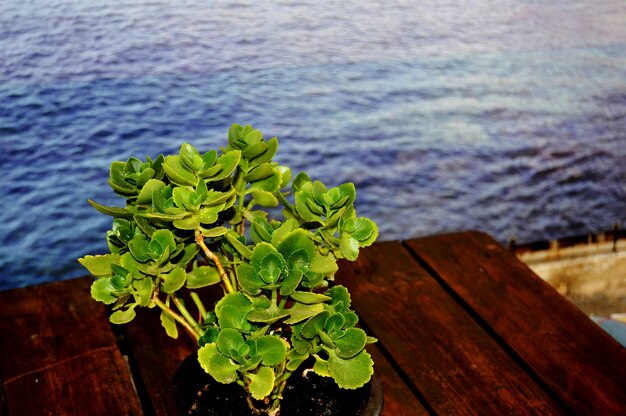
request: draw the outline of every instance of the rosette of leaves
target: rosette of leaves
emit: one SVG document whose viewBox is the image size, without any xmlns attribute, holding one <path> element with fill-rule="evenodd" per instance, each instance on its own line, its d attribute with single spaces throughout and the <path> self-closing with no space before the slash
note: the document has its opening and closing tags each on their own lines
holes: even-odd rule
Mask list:
<svg viewBox="0 0 626 416">
<path fill-rule="evenodd" d="M 249 221 L 256 217 L 267 217 L 267 211 L 253 211 L 252 208 L 256 205 L 267 208 L 276 207 L 279 203 L 276 193 L 288 184 L 291 178 L 291 170 L 272 161 L 278 149 L 278 141 L 276 137 L 265 140 L 261 132 L 248 125 L 244 127 L 234 123 L 228 131 L 228 150 L 241 152 L 241 161 L 238 166 L 239 174 L 235 178 L 234 186 L 239 195 L 250 195 L 251 199 L 248 204 L 247 211 L 242 213 Z M 236 217 L 235 222 L 239 222 L 242 218 Z"/>
<path fill-rule="evenodd" d="M 360 248 L 371 245 L 378 236 L 378 230 L 376 224 L 368 218 L 356 216 L 354 205 L 356 194 L 354 184 L 348 183 L 329 189 L 320 181 L 313 181 L 304 173 L 300 173 L 295 178 L 292 186 L 294 203 L 290 204 L 286 199 L 281 200 L 285 208 L 284 213 L 286 217 L 297 219 L 303 227 L 317 229 L 316 235 L 323 240 L 325 249 L 332 252 L 337 258 L 345 258 L 352 261 L 356 259 Z"/>
<path fill-rule="evenodd" d="M 199 342 L 201 346 L 198 353 L 198 358 L 201 365 L 213 378 L 222 383 L 229 383 L 239 380 L 240 383 L 254 399 L 261 400 L 269 396 L 274 389 L 275 385 L 285 374 L 285 363 L 289 345 L 287 340 L 277 335 L 268 334 L 269 327 L 258 323 L 250 322 L 247 317 L 262 300 L 258 299 L 251 300 L 241 293 L 233 293 L 227 295 L 216 304 L 215 311 L 216 321 L 215 325 L 209 328 Z"/>
<path fill-rule="evenodd" d="M 239 284 L 244 291 L 252 295 L 258 295 L 263 290 L 278 290 L 280 295 L 287 296 L 292 293 L 300 286 L 310 289 L 317 287 L 322 281 L 325 275 L 332 275 L 337 270 L 336 261 L 330 256 L 323 257 L 317 250 L 308 230 L 299 228 L 291 229 L 296 225 L 292 222 L 286 222 L 281 225 L 278 230 L 264 236 L 269 240 L 258 239 L 250 257 L 250 263 L 242 263 L 237 268 L 237 276 Z M 265 221 L 261 219 L 256 221 L 256 224 L 261 224 Z"/>
<path fill-rule="evenodd" d="M 341 286 L 329 287 L 337 270 L 337 258 L 355 260 L 360 248 L 370 245 L 378 235 L 377 227 L 370 219 L 356 216 L 354 184 L 349 183 L 330 188 L 302 173 L 292 180 L 290 169 L 273 161 L 279 144 L 275 136 L 267 141 L 257 129 L 233 124 L 229 130 L 227 147 L 202 153 L 186 142 L 177 154 L 145 159 L 130 158 L 125 162 L 112 162 L 109 184 L 126 201 L 123 207 L 111 207 L 89 201 L 98 211 L 113 217 L 113 225 L 106 235 L 109 254 L 82 257 L 80 261 L 96 279 L 91 286 L 92 298 L 112 306 L 111 322 L 126 323 L 135 317 L 137 307 L 159 308 L 161 323 L 169 336 L 176 338 L 181 327 L 198 342 L 198 358 L 202 367 L 219 382 L 240 384 L 248 394 L 250 408 L 276 416 L 279 410 L 281 395 L 289 376 L 305 363 L 311 363 L 310 371 L 335 380 L 341 388 L 355 389 L 366 383 L 372 374 L 372 360 L 363 347 L 374 340 L 356 326 L 358 318 L 351 309 L 348 290 Z M 198 290 L 210 285 L 221 285 L 224 294 L 211 309 L 206 307 Z M 283 205 L 283 218 L 273 220 L 266 209 Z M 190 301 L 196 306 L 197 315 L 187 308 Z"/>
<path fill-rule="evenodd" d="M 148 157 L 145 162 L 133 157 L 129 158 L 126 162 L 117 161 L 112 163 L 110 167 L 110 176 L 108 182 L 114 191 L 120 195 L 132 200 L 137 197 L 145 185 L 151 180 L 158 180 L 162 179 L 164 174 L 163 166 L 164 158 L 160 154 L 154 161 Z"/>
<path fill-rule="evenodd" d="M 340 388 L 353 389 L 363 386 L 370 378 L 373 373 L 373 362 L 370 355 L 364 349 L 365 345 L 377 340 L 367 336 L 363 330 L 354 326 L 359 321 L 356 313 L 350 309 L 350 296 L 347 289 L 342 286 L 336 286 L 324 292 L 325 298 L 322 304 L 323 310 L 309 318 L 294 325 L 292 332 L 291 341 L 293 348 L 289 353 L 287 369 L 297 368 L 304 361 L 312 355 L 315 359 L 315 363 L 311 369 L 321 376 L 333 378 Z"/>
</svg>

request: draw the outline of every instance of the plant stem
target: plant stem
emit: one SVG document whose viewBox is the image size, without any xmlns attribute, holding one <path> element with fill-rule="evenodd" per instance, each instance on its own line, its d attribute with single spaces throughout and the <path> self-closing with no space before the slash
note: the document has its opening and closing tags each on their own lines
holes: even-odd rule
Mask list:
<svg viewBox="0 0 626 416">
<path fill-rule="evenodd" d="M 207 313 L 206 309 L 199 296 L 197 293 L 192 291 L 190 295 L 196 306 L 200 315 L 200 320 L 198 321 L 203 322 L 207 314 Z"/>
<path fill-rule="evenodd" d="M 229 272 L 230 280 L 232 285 L 235 290 L 237 290 L 237 279 L 236 277 L 234 272 L 233 274 L 232 268 Z"/>
<path fill-rule="evenodd" d="M 171 296 L 175 304 L 182 315 L 187 321 L 197 334 L 203 334 L 202 329 L 198 323 L 189 312 L 186 307 L 183 301 L 178 294 L 174 293 Z"/>
<path fill-rule="evenodd" d="M 196 341 L 198 340 L 201 335 L 200 333 L 196 332 L 194 328 L 181 316 L 175 312 L 162 302 L 158 297 L 156 293 L 155 293 L 152 300 L 155 304 L 169 315 L 176 321 L 184 327 L 190 336 Z"/>
<path fill-rule="evenodd" d="M 242 217 L 242 220 L 240 224 L 239 225 L 239 233 L 240 235 L 244 235 L 245 233 L 245 218 Z"/>
<path fill-rule="evenodd" d="M 197 243 L 201 248 L 206 256 L 215 263 L 221 278 L 223 282 L 228 293 L 235 293 L 236 291 L 231 284 L 230 280 L 221 263 L 218 257 L 210 250 L 208 248 L 204 242 L 204 238 L 199 230 L 196 230 L 196 234 L 195 239 Z"/>
</svg>

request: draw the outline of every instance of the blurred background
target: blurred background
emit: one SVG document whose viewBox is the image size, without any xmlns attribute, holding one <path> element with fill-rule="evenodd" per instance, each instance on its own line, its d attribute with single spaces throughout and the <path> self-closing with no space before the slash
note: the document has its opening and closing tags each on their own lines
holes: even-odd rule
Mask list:
<svg viewBox="0 0 626 416">
<path fill-rule="evenodd" d="M 455 230 L 476 229 L 488 232 L 505 244 L 514 237 L 518 243 L 600 231 L 626 221 L 626 3 L 621 0 L 520 1 L 512 0 L 426 2 L 421 0 L 382 2 L 369 0 L 248 2 L 192 0 L 176 1 L 3 0 L 0 4 L 0 195 L 0 290 L 85 275 L 75 259 L 85 254 L 107 251 L 104 236 L 112 221 L 89 207 L 87 197 L 109 205 L 122 204 L 106 184 L 111 161 L 176 151 L 184 140 L 204 151 L 224 144 L 230 123 L 249 123 L 269 137 L 278 136 L 281 145 L 276 160 L 332 185 L 351 180 L 357 185 L 359 212 L 378 222 L 383 240 L 402 239 Z"/>
</svg>

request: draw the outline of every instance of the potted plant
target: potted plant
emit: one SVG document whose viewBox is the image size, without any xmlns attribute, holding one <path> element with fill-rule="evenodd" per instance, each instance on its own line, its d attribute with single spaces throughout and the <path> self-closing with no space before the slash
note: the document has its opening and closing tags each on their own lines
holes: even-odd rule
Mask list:
<svg viewBox="0 0 626 416">
<path fill-rule="evenodd" d="M 370 219 L 357 216 L 354 206 L 355 188 L 351 182 L 330 188 L 301 172 L 292 180 L 292 170 L 273 161 L 278 145 L 276 137 L 267 140 L 253 127 L 233 124 L 229 130 L 227 147 L 200 154 L 191 144 L 183 143 L 178 154 L 140 160 L 136 158 L 111 163 L 109 183 L 115 192 L 125 198 L 125 207 L 112 207 L 89 201 L 95 209 L 114 218 L 106 237 L 110 254 L 84 256 L 78 261 L 96 278 L 91 287 L 91 295 L 96 300 L 112 306 L 111 323 L 118 324 L 130 323 L 139 307 L 160 308 L 162 325 L 169 336 L 176 338 L 181 328 L 198 343 L 197 361 L 204 371 L 219 383 L 235 383 L 243 389 L 249 409 L 255 414 L 279 415 L 284 391 L 293 375 L 313 374 L 332 379 L 340 389 L 358 389 L 367 384 L 373 373 L 373 360 L 363 347 L 376 341 L 357 326 L 358 317 L 350 307 L 350 296 L 346 287 L 333 284 L 338 259 L 356 260 L 360 248 L 372 244 L 378 236 L 377 226 Z M 200 291 L 212 284 L 221 286 L 219 299 L 209 308 Z M 277 206 L 282 206 L 282 219 L 272 219 L 268 211 Z"/>
</svg>

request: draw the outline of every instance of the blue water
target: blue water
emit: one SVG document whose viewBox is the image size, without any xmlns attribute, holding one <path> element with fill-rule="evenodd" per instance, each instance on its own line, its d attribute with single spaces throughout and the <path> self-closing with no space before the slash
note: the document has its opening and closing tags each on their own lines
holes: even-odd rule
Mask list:
<svg viewBox="0 0 626 416">
<path fill-rule="evenodd" d="M 290 1 L 257 2 L 215 1 L 119 1 L 3 0 L 0 4 L 0 151 L 2 205 L 0 212 L 0 289 L 74 277 L 83 273 L 74 259 L 86 253 L 105 252 L 104 233 L 111 221 L 89 207 L 87 197 L 109 204 L 119 203 L 106 184 L 110 161 L 175 151 L 184 139 L 205 150 L 224 144 L 227 127 L 233 122 L 250 123 L 267 135 L 280 137 L 279 160 L 334 185 L 347 180 L 357 183 L 359 212 L 378 221 L 382 240 L 397 239 L 470 228 L 485 230 L 503 242 L 514 237 L 523 242 L 602 230 L 626 219 L 626 4 L 622 0 L 586 1 L 521 1 L 515 0 L 430 2 L 349 0 L 340 2 Z"/>
</svg>

